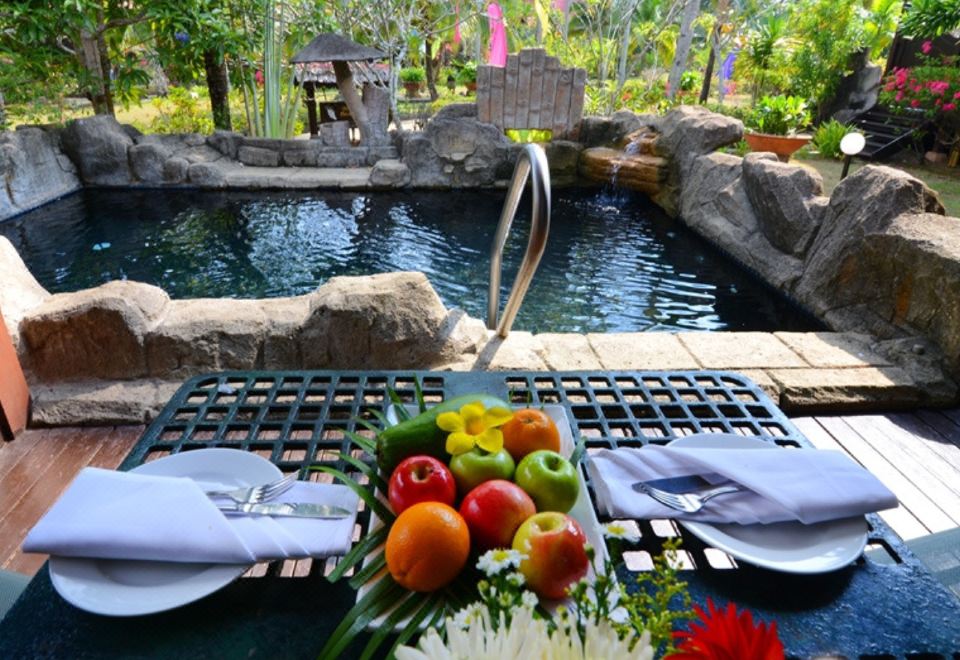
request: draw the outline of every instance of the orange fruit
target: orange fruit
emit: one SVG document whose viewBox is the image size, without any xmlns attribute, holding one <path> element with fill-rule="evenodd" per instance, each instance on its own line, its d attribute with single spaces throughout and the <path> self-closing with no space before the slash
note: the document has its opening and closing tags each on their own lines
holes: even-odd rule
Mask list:
<svg viewBox="0 0 960 660">
<path fill-rule="evenodd" d="M 398 584 L 412 591 L 425 592 L 433 591 L 447 585 L 459 574 L 466 564 L 470 550 L 470 539 L 467 524 L 460 514 L 450 506 L 439 502 L 421 502 L 406 509 L 397 517 L 389 531 L 385 547 L 385 557 L 388 570 Z"/>
<path fill-rule="evenodd" d="M 528 453 L 538 450 L 545 449 L 560 452 L 560 437 L 558 429 L 553 420 L 542 410 L 530 408 L 514 411 L 514 417 L 501 428 L 504 439 L 504 447 L 518 463 Z"/>
</svg>

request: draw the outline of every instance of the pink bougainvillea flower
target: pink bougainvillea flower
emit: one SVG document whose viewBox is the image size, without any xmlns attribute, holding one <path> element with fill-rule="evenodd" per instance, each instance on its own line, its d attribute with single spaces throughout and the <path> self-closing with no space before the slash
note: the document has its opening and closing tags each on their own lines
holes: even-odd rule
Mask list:
<svg viewBox="0 0 960 660">
<path fill-rule="evenodd" d="M 922 44 L 921 49 L 923 53 L 924 54 L 928 54 L 931 52 L 932 48 L 932 43 L 929 39 Z"/>
<path fill-rule="evenodd" d="M 916 108 L 920 106 L 920 100 L 918 99 L 912 99 L 910 103 L 911 107 Z"/>
<path fill-rule="evenodd" d="M 902 100 L 904 95 L 902 91 L 900 91 L 896 94 L 895 99 L 898 102 Z"/>
<path fill-rule="evenodd" d="M 771 660 L 784 660 L 784 648 L 778 637 L 776 623 L 765 624 L 761 622 L 754 624 L 751 613 L 746 610 L 739 613 L 733 603 L 728 603 L 725 609 L 717 609 L 709 598 L 707 599 L 709 614 L 698 606 L 694 606 L 700 621 L 691 624 L 690 631 L 679 631 L 672 633 L 679 642 L 678 651 L 668 656 L 666 660 L 723 660 L 732 659 Z"/>
<path fill-rule="evenodd" d="M 949 112 L 955 110 L 957 106 L 953 103 L 947 103 L 942 106 L 942 107 L 945 112 Z"/>
</svg>

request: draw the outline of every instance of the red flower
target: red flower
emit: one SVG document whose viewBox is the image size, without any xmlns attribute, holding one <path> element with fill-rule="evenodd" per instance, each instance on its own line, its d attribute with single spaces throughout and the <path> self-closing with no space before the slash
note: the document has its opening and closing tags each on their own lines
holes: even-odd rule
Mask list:
<svg viewBox="0 0 960 660">
<path fill-rule="evenodd" d="M 924 55 L 925 54 L 929 54 L 932 49 L 932 42 L 928 40 L 922 44 L 921 49 Z"/>
<path fill-rule="evenodd" d="M 778 637 L 776 623 L 765 624 L 761 622 L 754 625 L 751 613 L 745 610 L 738 614 L 734 603 L 728 603 L 724 610 L 716 609 L 712 600 L 707 599 L 709 615 L 700 606 L 693 606 L 701 621 L 690 624 L 691 631 L 678 631 L 673 633 L 674 637 L 681 641 L 677 652 L 670 655 L 666 660 L 784 660 L 784 652 L 782 644 Z"/>
</svg>

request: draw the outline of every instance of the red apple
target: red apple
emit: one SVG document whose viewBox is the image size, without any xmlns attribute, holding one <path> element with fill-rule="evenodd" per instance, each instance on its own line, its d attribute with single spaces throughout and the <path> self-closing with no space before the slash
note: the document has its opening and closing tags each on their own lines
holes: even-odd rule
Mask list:
<svg viewBox="0 0 960 660">
<path fill-rule="evenodd" d="M 500 479 L 483 482 L 468 493 L 461 504 L 460 513 L 467 523 L 471 538 L 476 548 L 482 551 L 494 548 L 505 548 L 510 546 L 516 532 L 523 522 L 536 513 L 536 507 L 531 497 L 518 486 L 510 481 Z"/>
<path fill-rule="evenodd" d="M 585 576 L 590 565 L 585 546 L 588 541 L 582 529 L 575 519 L 565 514 L 557 512 L 542 512 L 531 517 L 522 524 L 514 537 L 512 547 L 526 556 L 519 567 L 532 591 L 545 599 L 558 599 L 565 597 L 567 588 Z"/>
<path fill-rule="evenodd" d="M 388 500 L 393 511 L 398 515 L 414 504 L 429 501 L 441 502 L 452 507 L 456 494 L 456 483 L 452 474 L 445 464 L 433 457 L 424 455 L 407 457 L 393 471 L 388 484 Z"/>
</svg>

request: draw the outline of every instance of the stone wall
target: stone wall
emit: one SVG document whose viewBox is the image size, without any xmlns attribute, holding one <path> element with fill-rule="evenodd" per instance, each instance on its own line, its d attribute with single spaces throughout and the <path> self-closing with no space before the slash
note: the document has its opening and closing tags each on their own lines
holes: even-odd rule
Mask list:
<svg viewBox="0 0 960 660">
<path fill-rule="evenodd" d="M 60 150 L 60 132 L 54 129 L 32 126 L 22 127 L 15 131 L 0 133 L 0 220 L 24 212 L 79 189 L 81 184 L 73 164 Z"/>
<path fill-rule="evenodd" d="M 660 123 L 657 151 L 670 162 L 671 199 L 662 205 L 778 289 L 804 305 L 836 331 L 868 333 L 881 340 L 881 349 L 900 354 L 905 366 L 923 370 L 938 360 L 957 378 L 960 371 L 960 219 L 947 217 L 936 193 L 919 180 L 897 169 L 868 164 L 840 183 L 829 198 L 823 195 L 822 179 L 816 170 L 778 162 L 774 154 L 752 153 L 743 158 L 713 150 L 738 140 L 742 132 L 741 122 L 694 107 L 682 107 L 670 112 Z M 914 355 L 903 355 L 904 346 L 912 346 Z"/>
<path fill-rule="evenodd" d="M 210 371 L 233 369 L 384 369 L 429 368 L 462 359 L 465 354 L 474 354 L 488 335 L 483 323 L 455 310 L 447 310 L 423 274 L 402 272 L 362 277 L 334 277 L 307 296 L 254 300 L 171 300 L 163 290 L 143 283 L 116 281 L 78 292 L 50 295 L 41 290 L 6 319 L 19 337 L 19 355 L 33 382 L 49 383 L 97 380 L 179 380 Z M 10 256 L 0 239 L 0 259 Z"/>
</svg>

